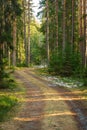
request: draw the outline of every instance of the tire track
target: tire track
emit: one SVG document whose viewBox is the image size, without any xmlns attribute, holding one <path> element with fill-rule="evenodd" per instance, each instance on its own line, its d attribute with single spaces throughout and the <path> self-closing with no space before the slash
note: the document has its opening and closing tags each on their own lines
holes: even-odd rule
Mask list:
<svg viewBox="0 0 87 130">
<path fill-rule="evenodd" d="M 84 114 L 78 106 L 72 99 L 70 96 L 68 96 L 64 95 L 63 99 L 64 97 L 69 100 L 65 101 L 67 102 L 69 106 L 72 106 L 70 107 L 74 109 L 73 110 L 76 114 L 77 115 L 77 119 L 81 125 L 81 130 L 87 130 L 87 116 L 84 115 Z M 29 72 L 25 70 L 24 72 L 28 74 L 29 75 L 30 75 L 35 78 L 41 81 L 46 84 L 47 80 L 45 83 L 45 80 L 40 78 L 41 77 L 39 77 L 35 75 L 31 73 L 33 72 Z M 61 93 L 62 90 L 61 88 L 61 91 L 60 90 L 60 88 L 57 88 L 56 90 L 58 91 Z M 51 86 L 53 85 L 49 86 L 53 88 L 53 86 Z M 61 97 L 62 95 L 60 93 Z M 67 88 L 66 91 L 67 93 Z M 55 88 L 54 86 L 54 90 Z M 75 96 L 74 94 L 73 96 Z M 65 89 L 65 88 L 64 87 L 64 89 Z M 71 95 L 72 95 L 72 94 L 71 93 Z"/>
</svg>

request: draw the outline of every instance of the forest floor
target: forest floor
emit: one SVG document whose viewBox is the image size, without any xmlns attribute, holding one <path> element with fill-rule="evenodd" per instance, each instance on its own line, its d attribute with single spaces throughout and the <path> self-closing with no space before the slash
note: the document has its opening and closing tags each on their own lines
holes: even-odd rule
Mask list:
<svg viewBox="0 0 87 130">
<path fill-rule="evenodd" d="M 39 76 L 35 73 L 34 69 L 29 69 L 25 68 L 25 69 L 16 70 L 15 73 L 15 77 L 17 81 L 18 82 L 24 86 L 26 90 L 26 94 L 24 96 L 21 100 L 21 104 L 22 104 L 19 110 L 11 120 L 5 122 L 0 124 L 0 130 L 87 130 L 87 100 L 86 95 L 87 97 L 87 91 L 77 90 L 79 89 L 73 90 L 71 92 L 71 90 L 64 87 L 55 86 L 55 87 L 51 85 L 51 82 L 45 80 Z"/>
</svg>

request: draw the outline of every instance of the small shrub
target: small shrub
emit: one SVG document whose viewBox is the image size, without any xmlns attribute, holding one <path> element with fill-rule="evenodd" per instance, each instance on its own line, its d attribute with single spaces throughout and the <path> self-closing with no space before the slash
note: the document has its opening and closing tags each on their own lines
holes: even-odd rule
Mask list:
<svg viewBox="0 0 87 130">
<path fill-rule="evenodd" d="M 52 73 L 63 76 L 70 76 L 74 75 L 79 76 L 82 74 L 82 70 L 81 65 L 82 67 L 81 63 L 81 59 L 79 53 L 75 52 L 71 52 L 70 50 L 71 50 L 68 46 L 68 49 L 64 51 L 66 52 L 63 54 L 61 49 L 57 50 L 59 51 L 54 51 L 51 56 L 50 58 L 49 69 L 48 68 L 49 73 Z"/>
<path fill-rule="evenodd" d="M 12 89 L 12 91 L 15 87 L 16 89 L 16 82 L 13 80 L 15 79 L 9 78 L 8 79 L 7 78 L 3 79 L 0 83 L 0 89 Z"/>
<path fill-rule="evenodd" d="M 87 78 L 85 78 L 83 82 L 84 82 L 84 86 L 86 86 L 87 88 Z"/>
<path fill-rule="evenodd" d="M 84 70 L 84 74 L 83 78 L 84 86 L 87 86 L 87 66 Z"/>
<path fill-rule="evenodd" d="M 0 122 L 5 120 L 8 116 L 7 116 L 9 111 L 17 104 L 17 99 L 13 96 L 0 96 Z"/>
</svg>

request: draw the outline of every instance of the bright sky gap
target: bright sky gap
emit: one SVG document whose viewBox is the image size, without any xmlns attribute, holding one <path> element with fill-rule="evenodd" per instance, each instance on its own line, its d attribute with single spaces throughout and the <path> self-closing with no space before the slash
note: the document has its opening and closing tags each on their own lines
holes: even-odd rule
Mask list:
<svg viewBox="0 0 87 130">
<path fill-rule="evenodd" d="M 39 9 L 39 1 L 41 0 L 32 0 L 33 2 L 33 4 L 34 8 L 33 6 L 34 14 L 35 17 L 38 21 L 37 14 L 39 10 L 38 7 Z"/>
</svg>

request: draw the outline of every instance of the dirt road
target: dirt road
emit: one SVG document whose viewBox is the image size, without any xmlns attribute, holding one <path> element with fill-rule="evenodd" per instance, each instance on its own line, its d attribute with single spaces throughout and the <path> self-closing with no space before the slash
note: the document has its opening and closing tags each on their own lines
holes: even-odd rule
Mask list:
<svg viewBox="0 0 87 130">
<path fill-rule="evenodd" d="M 26 69 L 22 70 L 17 70 L 15 73 L 15 75 L 16 79 L 20 80 L 20 81 L 26 89 L 26 95 L 23 101 L 23 105 L 19 113 L 14 117 L 13 121 L 10 122 L 6 124 L 6 129 L 5 126 L 3 130 L 44 130 L 87 130 L 87 119 L 84 114 L 76 103 L 75 100 L 81 100 L 75 95 L 74 95 L 69 91 L 63 88 L 50 86 L 50 83 L 42 79 L 41 79 L 36 75 L 35 75 L 33 71 Z"/>
</svg>

